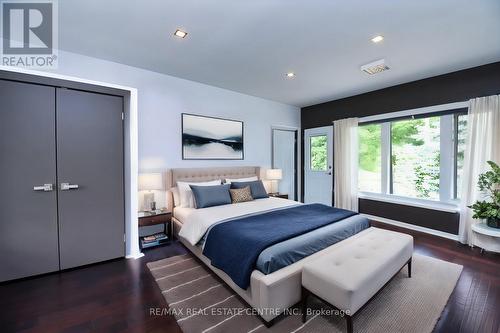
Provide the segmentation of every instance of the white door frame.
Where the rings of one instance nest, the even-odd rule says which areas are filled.
[[[138,214],[138,114],[138,91],[136,88],[85,79],[59,74],[15,67],[7,66],[0,66],[0,70],[37,76],[64,80],[89,84],[91,85],[109,87],[129,91],[129,95],[124,97],[124,138],[125,204],[125,233],[124,237],[125,245],[125,257],[135,259],[144,256],[139,247]]]
[[[304,202],[310,202],[308,195],[308,176],[316,174],[320,177],[322,173],[328,180],[329,187],[328,199],[324,202],[333,205],[333,125],[328,126],[306,129],[304,131],[304,136],[303,140],[304,144],[304,192]],[[327,135],[327,171],[315,171],[310,169],[310,137],[317,136]],[[309,179],[309,184],[314,180]],[[314,186],[310,184],[310,186]]]
[[[296,140],[295,147],[295,158],[296,162],[295,167],[295,174],[294,185],[295,197],[291,194],[289,194],[289,199],[294,200],[299,200],[300,196],[300,182],[301,176],[300,169],[300,141],[299,128],[295,127],[281,126],[277,126],[273,125],[271,128],[271,165],[274,169],[274,130],[277,130],[294,132]]]

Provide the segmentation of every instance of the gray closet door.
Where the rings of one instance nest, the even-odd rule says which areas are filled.
[[[58,193],[60,264],[62,269],[69,268],[124,256],[124,213],[123,156],[123,128],[122,121],[123,101],[121,97],[64,89],[57,89],[57,151]],[[64,183],[70,184],[64,188]]]
[[[50,191],[49,186],[56,184],[55,127],[55,88],[37,85],[0,80],[0,220],[0,281],[4,281],[59,270],[56,191]],[[43,184],[48,184],[45,192],[43,188]],[[40,186],[37,191],[33,190],[35,186]]]

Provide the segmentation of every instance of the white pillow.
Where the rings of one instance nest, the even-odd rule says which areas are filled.
[[[174,187],[170,189],[172,190],[171,191],[173,196],[173,203],[174,207],[176,207],[180,206],[180,196],[178,187]]]
[[[177,186],[179,190],[180,203],[180,207],[187,208],[195,208],[195,203],[193,194],[190,185],[204,186],[208,186],[221,185],[221,180],[212,180],[214,181],[200,182],[180,182],[182,181],[177,182]]]
[[[233,182],[240,182],[257,181],[258,179],[258,177],[257,176],[253,176],[251,177],[241,178],[231,179],[229,178],[225,179],[225,183],[227,184],[231,184]]]

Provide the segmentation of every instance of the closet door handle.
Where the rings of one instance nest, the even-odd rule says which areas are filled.
[[[51,184],[43,184],[45,185],[38,186],[34,186],[33,189],[35,191],[41,191],[48,192],[53,190],[53,185]]]
[[[79,187],[80,186],[76,184],[62,183],[60,185],[60,189],[63,191],[75,189],[78,189]]]

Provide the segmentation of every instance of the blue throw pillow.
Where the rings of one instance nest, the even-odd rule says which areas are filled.
[[[231,199],[229,189],[231,185],[227,184],[226,185],[204,186],[190,185],[195,199],[196,204],[196,208],[202,208],[227,204],[231,204]]]
[[[250,186],[251,193],[253,198],[256,199],[263,198],[267,198],[269,197],[261,180],[257,180],[259,181],[239,182],[232,182],[231,184],[231,188],[238,189],[243,188],[247,186]]]

